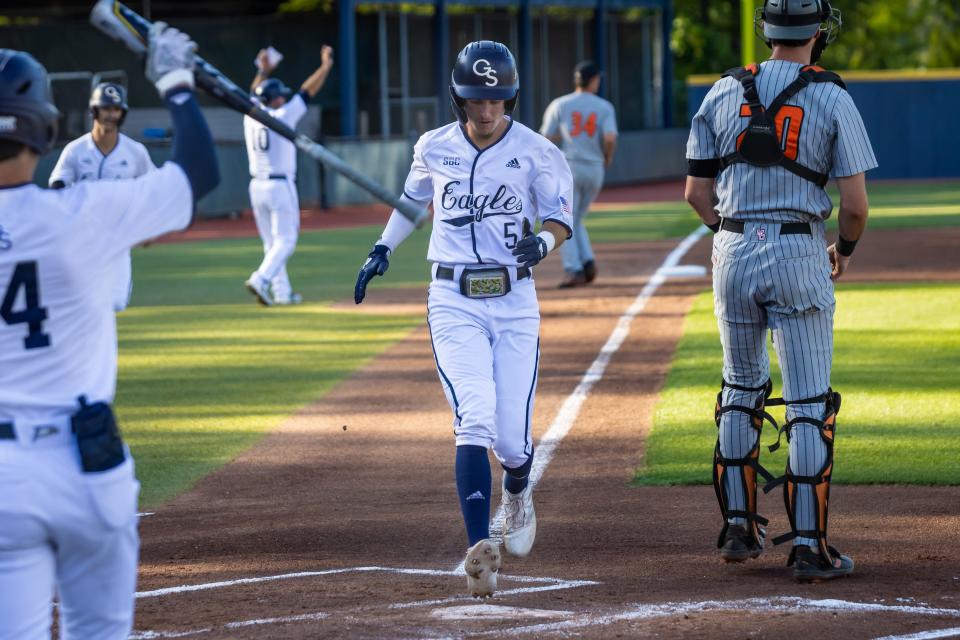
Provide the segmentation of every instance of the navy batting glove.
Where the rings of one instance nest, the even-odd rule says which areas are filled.
[[[376,245],[373,250],[368,256],[367,260],[361,268],[356,282],[354,299],[356,304],[360,304],[364,299],[367,285],[374,276],[382,276],[387,270],[389,266],[388,256],[389,248],[385,245]]]
[[[548,250],[546,242],[540,237],[536,235],[530,235],[518,241],[511,254],[517,257],[518,266],[531,267],[539,263],[542,259],[546,257]]]

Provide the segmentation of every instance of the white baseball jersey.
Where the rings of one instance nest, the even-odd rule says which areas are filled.
[[[852,176],[877,167],[877,162],[861,117],[849,93],[834,83],[826,82],[809,85],[787,101],[777,114],[777,129],[786,156],[813,170],[836,177]],[[778,166],[764,168],[738,162],[721,172],[716,183],[720,215],[733,218],[784,221],[829,217],[833,204],[825,189]],[[742,85],[734,77],[725,77],[713,85],[692,121],[686,155],[691,160],[709,160],[722,157],[736,150],[737,140],[749,123],[750,112],[744,98]],[[769,60],[762,63],[756,81],[759,98],[767,106],[795,79],[804,65],[790,61]]]
[[[603,139],[605,134],[618,134],[614,107],[610,102],[590,92],[583,91],[571,93],[553,100],[546,109],[540,131],[544,135],[561,137],[561,147],[567,159],[573,161],[604,164]]]
[[[250,177],[255,178],[267,178],[274,176],[296,177],[297,165],[296,147],[293,143],[250,117],[244,116],[244,133],[248,156]],[[307,111],[307,105],[303,92],[298,92],[281,107],[274,109],[263,107],[270,115],[294,129]]]
[[[48,180],[51,185],[56,181],[61,181],[67,186],[81,181],[106,179],[111,180],[127,179],[138,177],[156,168],[145,146],[120,132],[117,144],[109,154],[104,155],[95,143],[90,132],[70,142],[65,146]]]
[[[520,123],[508,120],[507,129],[499,141],[481,151],[474,146],[458,122],[425,133],[415,145],[413,162],[404,187],[405,197],[421,204],[433,201],[434,220],[427,258],[432,262],[448,264],[487,264],[516,266],[518,260],[510,253],[523,234],[525,221],[532,229],[537,221],[553,220],[571,230],[572,175],[566,161],[555,145]]]
[[[49,179],[51,187],[56,181],[61,181],[67,186],[83,181],[96,180],[115,180],[136,178],[156,169],[145,146],[120,133],[115,148],[108,154],[104,156],[94,141],[91,133],[87,133],[68,144],[63,150]],[[123,310],[127,307],[132,290],[132,265],[130,252],[126,251],[117,258],[110,271],[113,284],[113,300],[114,310],[118,312]]]
[[[76,412],[78,395],[85,394],[90,402],[113,401],[117,362],[117,342],[109,276],[111,265],[133,245],[188,225],[193,211],[191,188],[184,171],[175,163],[165,163],[162,168],[134,180],[83,182],[69,189],[45,190],[31,184],[0,190],[0,422],[29,420],[35,417],[62,417]]]

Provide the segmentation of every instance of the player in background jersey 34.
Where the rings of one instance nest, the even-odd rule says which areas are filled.
[[[599,68],[592,61],[583,61],[574,68],[575,91],[552,101],[545,111],[540,132],[561,148],[569,164],[574,180],[573,214],[574,226],[573,238],[560,249],[565,275],[559,288],[569,288],[594,282],[597,274],[595,258],[584,221],[591,205],[602,187],[605,169],[612,164],[618,135],[615,111],[612,104],[598,95],[602,78]]]
[[[501,500],[505,515],[503,538],[506,553],[522,557],[530,553],[537,533],[530,478],[534,453],[531,426],[539,360],[539,307],[532,275],[536,265],[571,235],[572,179],[566,161],[555,146],[511,117],[520,90],[516,63],[508,48],[499,42],[483,41],[468,44],[457,56],[449,92],[457,121],[424,134],[415,145],[412,164],[402,195],[422,207],[433,202],[434,218],[427,258],[431,265],[427,320],[439,378],[452,410],[455,441],[455,478],[469,546],[464,563],[469,594],[479,597],[490,596],[496,589],[501,560],[499,541],[492,538],[489,526],[492,482],[488,452],[491,448],[504,470]],[[395,210],[359,273],[355,287],[355,303],[363,302],[369,280],[388,271],[389,258],[415,227]],[[542,227],[535,235],[532,228],[538,221]]]
[[[194,43],[184,34],[157,21],[149,30],[146,72],[170,111],[174,132],[171,161],[135,179],[85,181],[57,190],[42,189],[32,182],[40,155],[48,151],[55,137],[57,118],[45,69],[28,54],[0,48],[0,120],[10,126],[0,129],[0,488],[0,640],[50,640],[53,611],[57,612],[61,640],[128,640],[132,631],[138,558],[137,505],[139,489],[130,452],[124,444],[111,408],[116,386],[117,343],[110,274],[116,260],[136,244],[168,232],[185,228],[191,221],[196,202],[220,181],[212,139],[193,92]]]
[[[758,514],[758,477],[768,480],[767,491],[781,484],[791,531],[773,539],[774,544],[793,541],[788,563],[798,581],[821,581],[848,575],[854,570],[854,561],[827,543],[827,527],[837,419],[842,399],[831,387],[833,347],[834,281],[843,274],[869,215],[864,173],[878,165],[862,120],[840,77],[813,65],[839,29],[839,13],[825,0],[766,0],[760,16],[763,39],[773,49],[769,61],[730,70],[709,91],[693,120],[687,146],[688,170],[686,199],[715,234],[713,241],[713,283],[715,308],[723,350],[723,380],[715,411],[718,439],[714,454],[714,487],[721,508],[722,526],[717,545],[725,562],[742,562],[759,556],[765,548],[767,520]],[[788,435],[789,455],[785,474],[776,479],[760,465],[760,433],[769,417],[764,407],[786,404],[786,422],[779,435]],[[824,187],[833,176],[840,190],[838,242],[827,246],[824,225],[834,206]],[[782,398],[773,398],[765,335],[769,330],[783,377]]]
[[[49,178],[49,186],[54,189],[61,188],[83,181],[128,179],[139,177],[156,168],[145,146],[125,135],[120,130],[128,112],[126,88],[116,83],[105,82],[97,85],[91,93],[89,107],[93,121],[91,131],[66,145],[63,150]],[[114,310],[120,312],[128,306],[133,287],[131,258],[128,252],[119,257],[112,271]]]
[[[297,169],[297,150],[294,144],[252,118],[244,116],[244,131],[251,179],[249,189],[251,204],[259,235],[263,241],[264,257],[260,265],[245,282],[246,289],[264,306],[296,304],[302,301],[301,295],[293,291],[286,266],[296,247],[299,232],[300,210],[296,181]],[[301,85],[296,95],[278,79],[269,77],[275,67],[267,50],[261,50],[256,59],[258,71],[251,85],[254,97],[271,115],[294,129],[307,111],[307,104],[322,88],[333,66],[333,49],[325,44],[321,49],[321,64]]]

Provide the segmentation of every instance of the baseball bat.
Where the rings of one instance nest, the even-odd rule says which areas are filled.
[[[248,92],[239,87],[216,68],[200,56],[196,54],[194,72],[196,85],[228,107],[252,118],[294,143],[298,148],[355,183],[382,201],[393,207],[411,221],[418,225],[428,216],[427,211],[408,201],[401,200],[379,183],[358,171],[338,156],[305,135],[299,135],[289,126],[273,117],[250,97]],[[98,0],[91,13],[90,20],[92,25],[115,40],[119,41],[136,54],[143,56],[147,51],[148,33],[152,23],[116,0]]]

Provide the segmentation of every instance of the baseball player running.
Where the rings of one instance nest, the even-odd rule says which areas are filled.
[[[501,562],[499,543],[490,538],[491,471],[487,451],[491,448],[504,469],[502,500],[505,509],[504,544],[507,553],[522,557],[530,553],[537,529],[529,475],[533,459],[531,421],[539,358],[539,311],[532,268],[570,236],[572,179],[567,163],[554,145],[510,117],[516,105],[520,85],[514,57],[504,44],[481,40],[467,45],[459,54],[452,73],[451,102],[458,121],[424,134],[415,145],[412,165],[402,195],[421,206],[433,203],[434,221],[427,258],[432,263],[428,302],[428,322],[439,377],[454,415],[456,483],[469,546],[465,562],[469,594],[479,597],[493,595]],[[358,275],[354,301],[361,303],[370,279],[387,271],[389,257],[415,227],[396,210]],[[542,228],[535,236],[531,228],[539,220]]]
[[[48,151],[55,137],[58,118],[45,69],[27,53],[0,48],[0,185],[0,487],[0,640],[50,640],[52,620],[51,595],[59,594],[59,637],[65,640],[126,640],[132,630],[139,540],[136,513],[139,488],[129,450],[123,444],[110,406],[115,390],[117,341],[113,306],[113,267],[134,244],[189,225],[196,201],[220,181],[212,139],[193,93],[193,41],[178,31],[156,22],[150,31],[146,71],[170,110],[175,132],[171,162],[134,180],[87,181],[59,190],[44,190],[31,183],[40,155]]]
[[[264,257],[257,270],[252,273],[245,283],[246,288],[263,306],[296,304],[302,301],[301,295],[293,292],[285,265],[296,248],[300,221],[300,209],[296,184],[297,154],[295,145],[249,116],[244,116],[244,130],[251,179],[249,189],[251,203],[258,231],[264,245]],[[325,44],[321,50],[321,64],[302,84],[299,92],[291,97],[291,90],[278,79],[268,77],[275,67],[266,50],[261,50],[257,57],[258,72],[253,81],[252,88],[255,97],[272,116],[294,128],[307,111],[307,103],[322,88],[333,65],[333,49]]]
[[[761,64],[731,70],[711,88],[694,118],[687,148],[689,171],[685,197],[713,232],[713,279],[715,306],[724,354],[723,381],[715,412],[719,433],[714,458],[714,483],[724,521],[717,545],[724,561],[739,562],[758,557],[764,548],[766,520],[757,514],[757,475],[769,481],[765,492],[782,483],[791,532],[774,539],[774,544],[794,540],[788,563],[798,581],[820,581],[851,574],[855,563],[827,543],[827,519],[840,395],[830,388],[835,280],[844,273],[867,221],[868,207],[864,173],[878,166],[861,118],[840,77],[813,65],[838,32],[841,17],[826,0],[767,0],[757,21],[772,51],[771,58]],[[759,463],[760,433],[765,420],[772,421],[764,407],[785,403],[789,457],[785,475],[775,480]],[[832,213],[832,202],[825,189],[829,176],[836,177],[840,193],[838,242],[826,247],[823,221]],[[769,328],[783,377],[783,398],[772,398],[765,338]],[[714,187],[719,202],[714,210]]]
[[[553,142],[559,144],[569,164],[574,180],[573,214],[574,230],[572,241],[564,244],[561,250],[565,276],[558,287],[566,289],[594,282],[597,272],[594,255],[584,221],[590,206],[602,187],[605,167],[609,167],[613,160],[618,134],[614,106],[597,95],[602,77],[596,65],[590,61],[583,61],[574,68],[575,91],[552,101],[544,113],[541,133]]]
[[[141,176],[155,168],[146,147],[119,132],[129,109],[126,99],[126,91],[123,86],[115,83],[104,82],[96,86],[91,94],[89,105],[93,120],[92,130],[66,145],[61,154],[49,178],[49,186],[57,190],[81,181],[130,179]],[[131,258],[129,251],[119,256],[111,273],[114,282],[113,291],[114,310],[120,312],[128,306],[132,289],[132,273]]]

